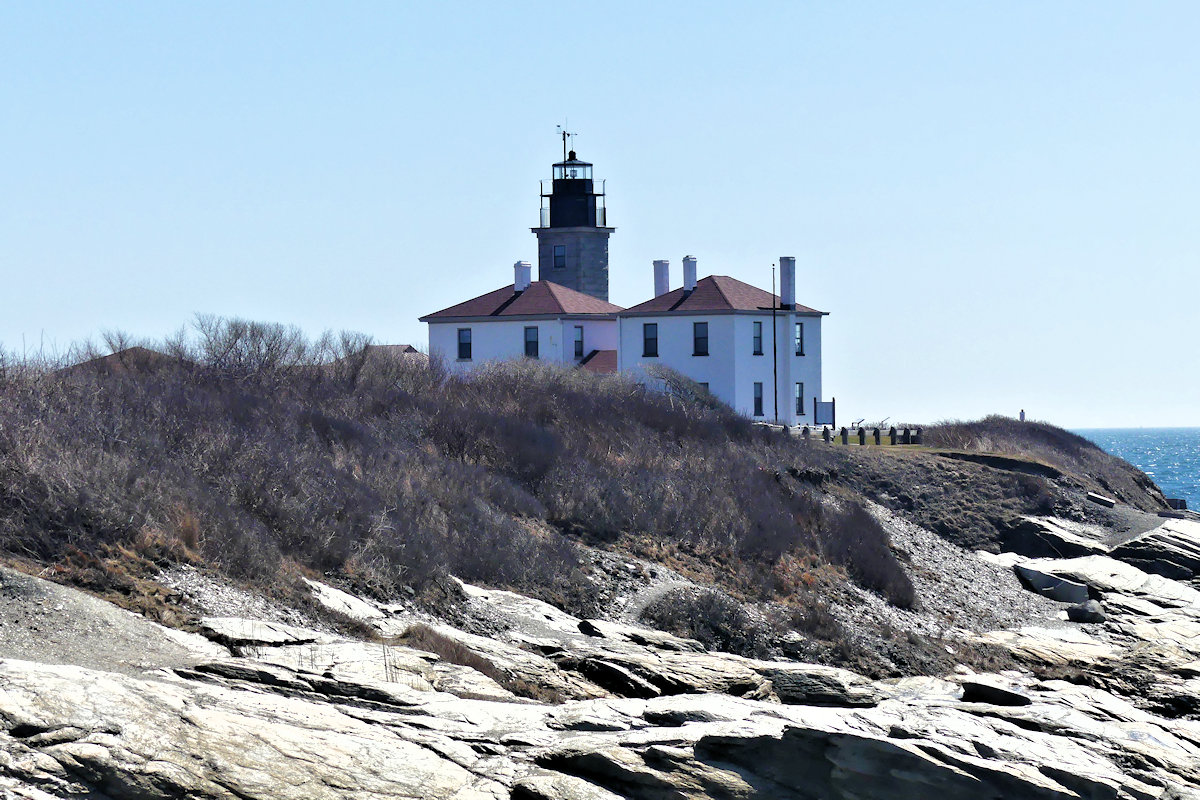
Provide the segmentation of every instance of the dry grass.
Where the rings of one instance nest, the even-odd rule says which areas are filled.
[[[1024,422],[1008,417],[993,415],[980,420],[968,422],[954,421],[942,422],[925,429],[925,443],[930,446],[964,451],[1015,456],[1042,463],[1082,480],[1092,489],[1116,496],[1120,500],[1142,510],[1157,511],[1167,508],[1163,494],[1144,473],[1121,459],[1114,458],[1087,439],[1064,429],[1043,422],[1029,421]],[[1041,492],[1025,487],[1026,492]]]

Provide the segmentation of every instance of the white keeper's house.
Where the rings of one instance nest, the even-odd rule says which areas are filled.
[[[645,370],[652,365],[665,365],[702,384],[715,396],[752,419],[794,425],[830,423],[831,406],[821,398],[821,320],[827,314],[795,302],[795,258],[780,258],[780,296],[722,274],[697,279],[697,260],[690,256],[683,258],[683,285],[669,289],[669,261],[653,261],[654,297],[626,309],[609,302],[608,238],[615,229],[606,226],[604,183],[593,180],[591,163],[580,161],[573,150],[553,166],[553,179],[543,183],[540,227],[532,229],[538,239],[538,280],[532,281],[530,262],[516,262],[512,284],[420,318],[429,325],[429,351],[457,372],[491,361],[518,358],[538,358],[600,372],[624,371],[652,383]]]
[[[429,325],[429,353],[438,354],[453,371],[464,371],[484,362],[524,357],[578,365],[600,372],[611,372],[616,370],[617,327],[616,314],[621,307],[553,282],[542,280],[530,282],[531,264],[519,261],[514,267],[515,279],[513,284],[420,318]]]
[[[664,260],[654,261],[655,297],[619,313],[618,369],[638,373],[650,364],[664,364],[702,384],[711,393],[752,419],[791,425],[815,423],[815,401],[821,397],[821,319],[826,313],[795,303],[795,258],[781,257],[781,297],[728,276],[714,275],[697,280],[697,260],[689,255],[683,259],[683,286],[669,291],[669,263]]]

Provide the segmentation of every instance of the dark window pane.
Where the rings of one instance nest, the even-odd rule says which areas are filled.
[[[584,354],[584,345],[583,326],[575,326],[575,336],[574,345],[575,357],[582,358]]]
[[[694,346],[693,355],[698,356],[706,356],[709,354],[708,343],[708,322],[694,322]]]
[[[657,323],[645,323],[643,326],[643,357],[658,357],[658,348]]]
[[[539,358],[538,347],[538,328],[535,326],[525,327],[525,356],[532,358]]]
[[[553,250],[553,268],[558,269],[566,268],[566,260],[565,245],[554,245]]]
[[[760,382],[754,382],[753,387],[754,394],[753,397],[753,412],[754,416],[763,416],[763,384]]]
[[[795,325],[795,345],[794,350],[796,356],[804,356],[803,331],[803,323],[797,322]]]
[[[800,416],[804,416],[804,384],[798,381],[795,385],[795,413]]]
[[[753,323],[753,355],[763,355],[763,324],[760,320]]]
[[[457,358],[460,360],[470,360],[472,357],[472,341],[470,328],[458,329],[458,353]]]

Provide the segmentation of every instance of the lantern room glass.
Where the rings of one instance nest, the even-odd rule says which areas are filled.
[[[586,162],[574,161],[557,163],[553,167],[553,178],[556,180],[592,180],[592,165]]]

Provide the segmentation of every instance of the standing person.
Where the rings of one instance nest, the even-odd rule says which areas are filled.
[[[1019,418],[1021,422],[1025,422],[1025,411],[1026,410],[1022,409],[1020,411]]]

